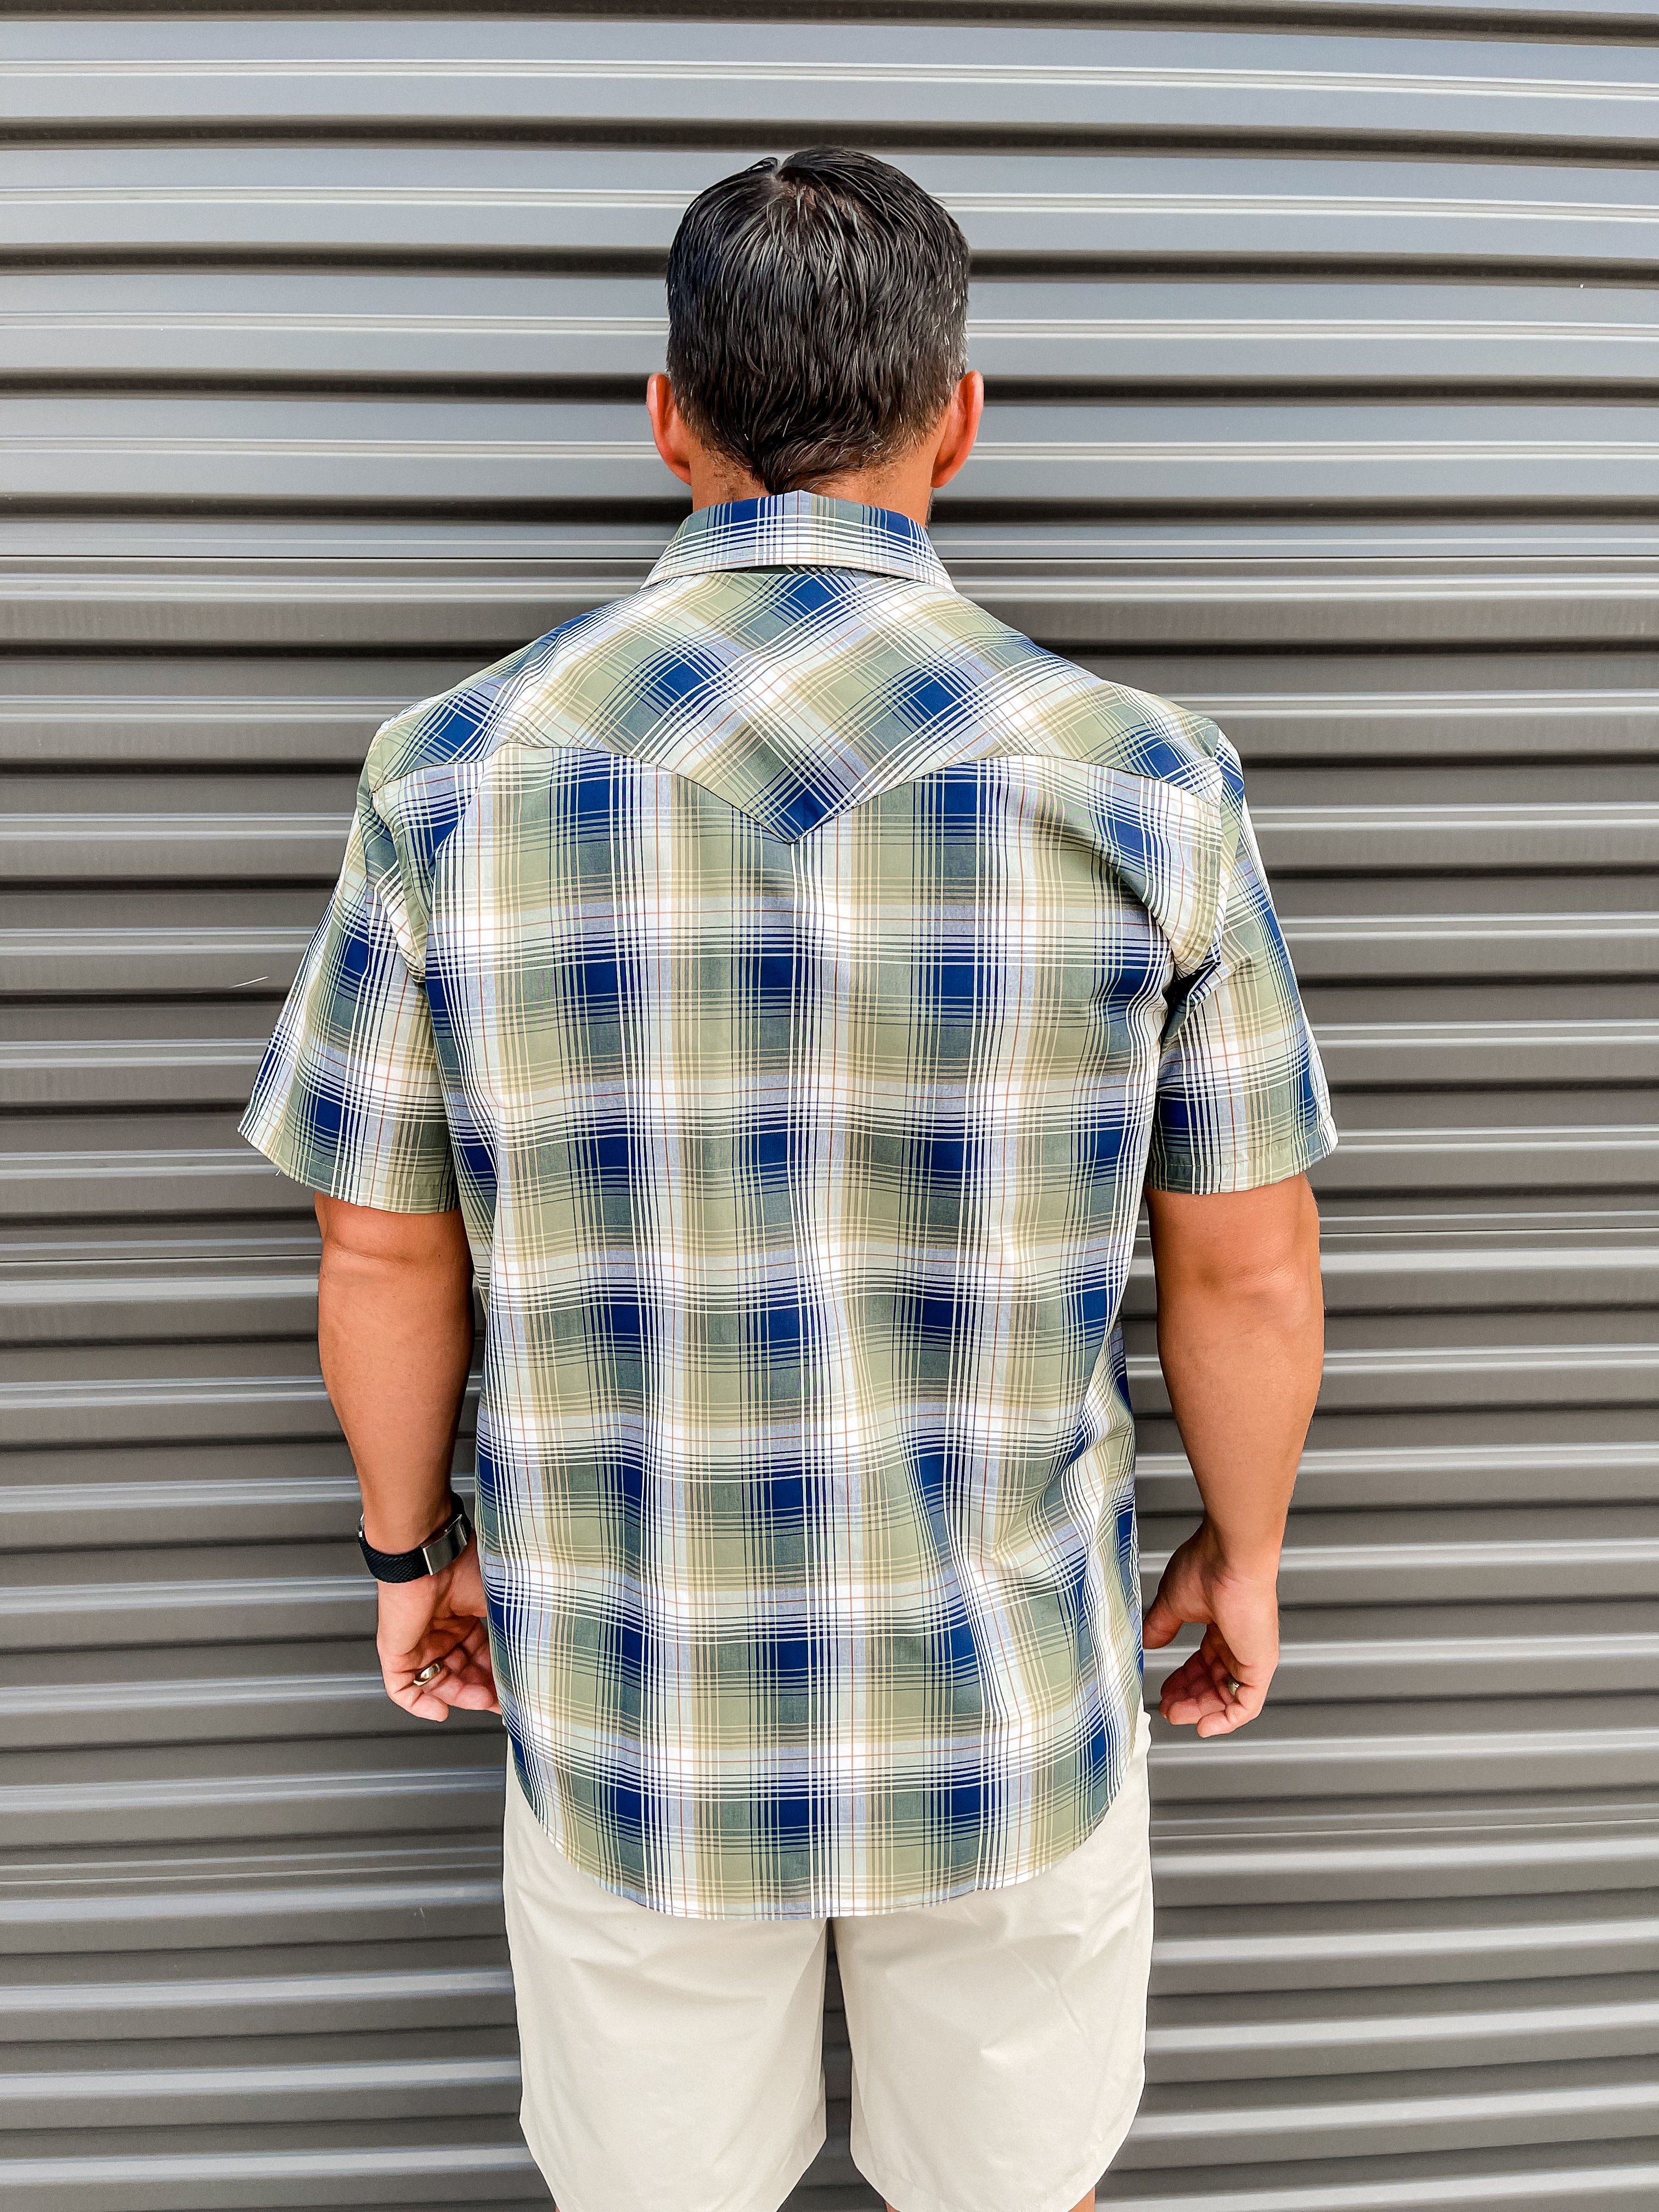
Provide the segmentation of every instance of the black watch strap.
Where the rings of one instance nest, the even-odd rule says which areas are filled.
[[[422,1545],[404,1553],[379,1552],[367,1541],[361,1516],[357,1534],[360,1547],[369,1571],[377,1581],[386,1583],[408,1583],[437,1572],[463,1554],[473,1537],[474,1528],[465,1506],[454,1502],[451,1517]]]

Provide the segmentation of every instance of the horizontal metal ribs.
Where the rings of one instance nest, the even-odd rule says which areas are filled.
[[[544,2204],[522,2142],[497,1892],[501,1748],[489,1727],[404,1723],[378,1694],[348,1464],[314,1370],[309,1210],[233,1133],[259,1048],[334,871],[362,748],[387,714],[643,576],[679,509],[642,436],[635,393],[661,354],[661,261],[686,199],[739,162],[811,137],[888,148],[956,210],[975,252],[972,348],[992,386],[985,453],[939,502],[935,533],[961,586],[1056,650],[1214,714],[1244,751],[1261,839],[1336,1093],[1344,1146],[1322,1169],[1333,1359],[1285,1559],[1285,1662],[1268,1717],[1237,1743],[1156,1742],[1159,1942],[1144,2113],[1103,2194],[1121,2212],[1506,2212],[1648,2205],[1659,2188],[1654,1898],[1659,1338],[1654,1326],[1656,538],[1655,49],[1642,9],[1373,3],[999,25],[917,4],[931,22],[277,15],[12,21],[2,33],[0,704],[0,2200],[49,2212]],[[1158,1390],[1144,1262],[1128,1305],[1147,1577],[1190,1522],[1192,1485]],[[847,2152],[848,2057],[831,2003],[831,2142],[800,2204],[865,2202]]]

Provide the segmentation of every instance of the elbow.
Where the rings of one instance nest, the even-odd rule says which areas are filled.
[[[1225,1294],[1237,1310],[1283,1333],[1295,1334],[1323,1326],[1324,1300],[1316,1214],[1312,1235],[1277,1253],[1263,1255],[1256,1264],[1243,1267],[1227,1285]]]
[[[1236,1355],[1248,1346],[1251,1359],[1274,1364],[1288,1358],[1316,1375],[1322,1362],[1325,1328],[1322,1287],[1316,1250],[1310,1255],[1300,1253],[1226,1277],[1160,1287],[1156,1322],[1158,1349],[1167,1373],[1171,1358],[1186,1366],[1195,1360],[1205,1365]]]
[[[1293,1332],[1323,1320],[1318,1207],[1304,1176],[1284,1183],[1232,1195],[1157,1200],[1152,1208],[1153,1243],[1160,1311],[1170,1304],[1225,1313],[1242,1321]]]
[[[1247,1274],[1229,1286],[1228,1299],[1236,1310],[1257,1324],[1285,1334],[1300,1334],[1315,1327],[1322,1328],[1324,1309],[1322,1281],[1316,1242],[1312,1251],[1289,1255],[1270,1267]]]

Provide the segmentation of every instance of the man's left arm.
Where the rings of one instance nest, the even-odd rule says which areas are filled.
[[[354,1458],[362,1491],[365,1537],[377,1551],[407,1552],[428,1540],[450,1517],[450,1468],[472,1350],[471,1261],[460,1212],[392,1212],[319,1194],[315,1206],[324,1242],[319,1279],[319,1343],[325,1382]],[[451,1707],[500,1712],[484,1624],[486,1603],[476,1539],[452,1565],[413,1582],[379,1584],[378,1648],[387,1694],[416,1717],[442,1721]],[[416,1673],[441,1659],[446,1669],[428,1687],[416,1686]]]

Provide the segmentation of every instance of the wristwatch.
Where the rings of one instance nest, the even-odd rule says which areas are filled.
[[[465,1506],[451,1498],[453,1510],[450,1518],[422,1545],[404,1553],[388,1553],[377,1550],[368,1542],[362,1516],[357,1533],[359,1545],[370,1573],[379,1582],[392,1583],[410,1582],[436,1573],[461,1556],[472,1539],[475,1530]]]

